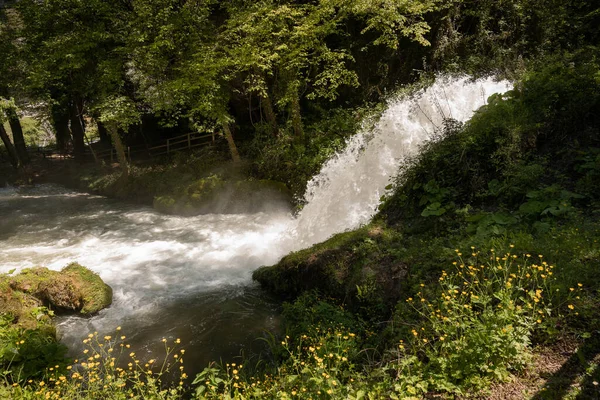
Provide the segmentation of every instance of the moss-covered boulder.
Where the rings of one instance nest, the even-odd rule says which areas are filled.
[[[385,249],[395,238],[392,232],[377,224],[372,224],[357,230],[339,234],[324,242],[307,249],[292,253],[284,258],[276,265],[262,267],[253,272],[253,278],[266,290],[288,300],[294,299],[307,291],[316,290],[329,297],[335,298],[347,304],[376,304],[383,307],[392,306],[402,294],[401,287],[409,269],[406,264],[388,254]]]
[[[36,329],[41,323],[50,323],[50,317],[43,313],[37,313],[36,310],[40,310],[43,306],[43,302],[39,299],[27,293],[11,288],[8,280],[3,277],[0,280],[0,314],[4,316],[6,320],[24,329]]]
[[[59,342],[52,319],[55,312],[77,312],[87,315],[95,313],[111,304],[112,300],[112,289],[104,283],[98,275],[76,263],[72,263],[59,272],[40,267],[26,269],[14,276],[4,274],[0,275],[0,368],[6,373],[5,378],[9,382],[16,377],[20,379],[41,376],[49,366],[65,365],[66,347]]]
[[[112,301],[112,289],[102,281],[99,276],[86,268],[76,263],[71,263],[60,272],[41,267],[26,269],[16,276],[1,276],[3,294],[7,285],[11,292],[10,296],[25,296],[29,299],[34,298],[43,305],[57,311],[78,312],[82,314],[93,314],[110,305]]]

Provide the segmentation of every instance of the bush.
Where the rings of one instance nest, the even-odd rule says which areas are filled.
[[[65,361],[66,347],[56,341],[54,328],[46,318],[50,312],[44,307],[38,307],[30,311],[38,321],[38,326],[34,329],[25,329],[13,324],[13,316],[8,314],[0,313],[0,374],[5,382],[9,383],[22,382],[42,376],[45,368],[52,365],[63,365]]]
[[[535,197],[550,194],[556,211],[563,214],[571,207],[573,200],[587,196],[580,204],[598,202],[598,188],[591,183],[598,175],[599,169],[597,152],[600,129],[600,67],[591,53],[547,58],[531,65],[532,69],[515,85],[515,89],[503,95],[494,95],[489,98],[489,104],[482,107],[464,127],[449,120],[440,134],[441,140],[425,144],[420,154],[403,166],[397,179],[395,192],[382,207],[382,212],[392,224],[417,222],[423,225],[423,229],[451,229],[474,209],[501,211],[514,211]],[[567,209],[558,210],[567,199]]]
[[[144,363],[137,358],[136,354],[128,350],[129,346],[123,341],[127,338],[121,334],[119,326],[116,331],[116,339],[109,335],[101,337],[97,333],[91,334],[84,341],[87,347],[81,360],[74,360],[72,365],[57,364],[42,371],[43,375],[36,380],[20,381],[0,389],[9,392],[12,399],[130,399],[180,399],[184,392],[184,382],[187,377],[184,371],[183,358],[185,351],[177,349],[178,339],[170,345],[164,338],[165,355],[163,359],[152,359]],[[164,383],[170,379],[173,383]]]
[[[360,378],[356,371],[356,365],[352,362],[359,350],[356,334],[345,330],[328,329],[324,330],[317,328],[314,336],[300,335],[298,343],[292,346],[289,335],[281,342],[281,346],[288,355],[287,361],[277,368],[275,374],[267,374],[261,377],[249,377],[243,375],[243,366],[228,364],[222,369],[208,368],[198,375],[194,383],[198,385],[195,396],[199,399],[267,399],[298,398],[336,399],[347,398],[360,398],[357,393]]]
[[[405,374],[409,376],[408,382],[415,382],[414,372],[416,369],[419,384],[404,385],[402,389],[414,394],[418,390],[424,393],[430,390],[463,393],[467,390],[481,389],[492,381],[506,379],[510,373],[523,370],[529,363],[531,356],[529,348],[534,330],[542,326],[557,306],[553,295],[554,267],[543,260],[541,255],[520,257],[510,252],[501,255],[492,251],[485,255],[472,248],[470,256],[463,258],[461,252],[457,250],[458,259],[454,264],[454,272],[443,272],[439,279],[439,288],[434,292],[424,286],[414,299],[408,297],[407,302],[419,314],[421,323],[411,329],[405,327],[403,337],[398,346],[398,380],[402,383]],[[570,302],[567,308],[570,312],[576,307]],[[572,298],[578,288],[568,293]]]

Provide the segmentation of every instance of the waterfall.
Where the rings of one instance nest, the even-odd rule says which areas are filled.
[[[308,183],[304,200],[306,204],[299,215],[295,229],[296,239],[302,248],[322,241],[336,233],[354,229],[369,222],[376,212],[381,196],[386,193],[386,188],[397,173],[400,163],[407,158],[415,155],[423,143],[432,138],[436,130],[441,127],[446,117],[462,122],[467,121],[479,107],[485,105],[488,97],[496,93],[503,93],[512,88],[508,81],[496,81],[492,78],[472,80],[467,77],[455,78],[437,78],[433,85],[412,95],[390,100],[388,107],[374,127],[365,128],[348,142],[347,147],[324,164],[319,174]]]
[[[295,219],[287,210],[278,209],[256,214],[210,214],[186,218],[159,214],[150,208],[124,204],[98,196],[75,192],[53,185],[0,189],[0,273],[40,265],[58,270],[71,262],[76,261],[98,273],[114,290],[114,304],[90,319],[67,317],[59,320],[58,327],[75,357],[81,349],[81,341],[90,331],[109,332],[120,324],[139,355],[160,352],[162,337],[179,337],[189,350],[187,358],[201,368],[209,361],[238,354],[241,348],[249,346],[263,329],[272,329],[277,323],[277,305],[251,283],[251,272],[259,266],[272,264],[291,251],[299,250],[326,239],[336,233],[357,228],[370,220],[402,160],[415,154],[447,117],[462,121],[468,120],[490,95],[510,89],[510,84],[489,78],[472,81],[467,78],[440,78],[432,86],[413,95],[390,100],[388,107],[373,128],[366,127],[348,142],[345,149],[324,164],[320,173],[309,182],[303,209]]]

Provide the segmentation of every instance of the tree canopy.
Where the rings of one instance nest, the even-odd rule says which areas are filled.
[[[85,129],[90,120],[103,121],[99,111],[110,99],[125,98],[142,118],[136,124],[143,124],[151,118],[158,126],[233,133],[227,140],[252,138],[256,132],[248,128],[255,121],[265,121],[274,137],[286,136],[303,140],[305,123],[315,111],[333,107],[360,105],[363,101],[378,100],[398,84],[412,81],[421,70],[433,67],[439,69],[462,65],[463,69],[485,70],[501,67],[503,62],[532,54],[597,42],[598,7],[586,1],[528,0],[484,1],[480,2],[429,0],[234,0],[222,2],[214,0],[21,0],[2,3],[0,10],[0,96],[14,99],[19,107],[42,103],[55,129],[59,147],[67,148],[71,142],[77,155],[83,156]],[[132,124],[120,134],[127,140]]]

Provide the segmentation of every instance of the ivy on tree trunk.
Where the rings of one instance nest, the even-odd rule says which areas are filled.
[[[225,137],[228,143],[229,148],[232,158],[235,163],[237,163],[241,161],[237,148],[237,147],[234,141],[230,127],[228,122],[223,122],[222,125]]]
[[[296,89],[293,95],[291,100],[292,114],[292,124],[294,131],[295,137],[302,138],[304,134],[303,131],[301,116],[301,112],[299,96]]]
[[[19,168],[20,164],[19,158],[15,148],[11,142],[7,132],[0,121],[0,136],[8,153],[8,156],[11,163],[15,168]]]
[[[119,134],[117,124],[108,124],[106,128],[109,133],[115,148],[120,166],[122,170],[122,174],[121,179],[126,180],[129,174],[129,168],[127,158],[125,154],[124,147]]]
[[[80,161],[83,161],[85,158],[85,153],[84,130],[81,121],[80,117],[79,108],[76,102],[72,103],[70,117],[71,127],[72,137],[73,135],[74,152],[75,158]]]
[[[27,150],[24,138],[22,127],[17,113],[15,109],[9,107],[6,112],[13,136],[14,143],[18,156],[20,160],[22,165],[28,164],[30,160]]]
[[[261,104],[265,112],[265,116],[268,123],[270,125],[273,136],[277,137],[279,133],[278,130],[278,126],[275,113],[273,107],[271,99],[268,95],[264,96],[261,96]]]

